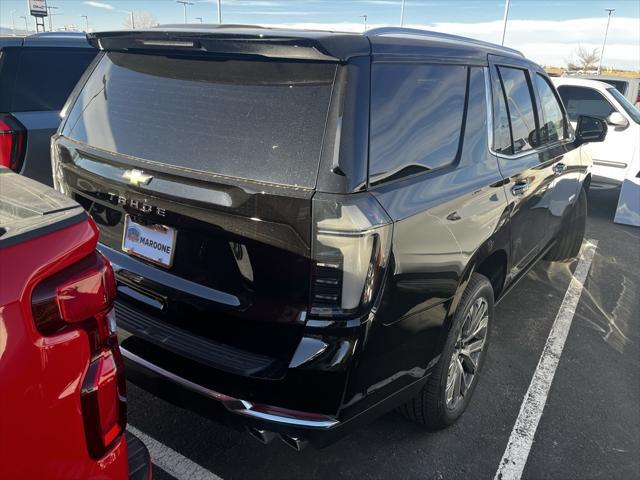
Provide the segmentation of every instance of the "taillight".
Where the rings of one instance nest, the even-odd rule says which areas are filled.
[[[357,315],[368,308],[375,299],[390,256],[392,232],[392,221],[374,197],[368,193],[339,196],[319,193],[313,197],[313,214],[314,232],[313,255],[314,263],[312,279],[310,315],[328,317]]]
[[[26,130],[14,117],[8,114],[0,114],[0,166],[7,167],[17,172],[21,169],[24,157],[26,144]]]
[[[32,294],[32,310],[35,325],[43,335],[52,335],[72,329],[83,329],[88,336],[91,359],[83,379],[81,390],[81,403],[88,450],[92,458],[101,458],[123,432],[126,425],[126,405],[124,368],[117,342],[113,306],[116,290],[114,273],[108,261],[97,251],[72,266],[44,280],[37,285]]]

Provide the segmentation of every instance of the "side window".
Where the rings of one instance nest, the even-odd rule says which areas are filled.
[[[468,70],[466,66],[450,65],[389,64],[372,64],[372,79],[370,133],[370,181],[372,185],[404,176],[445,166],[455,161],[459,146],[465,101]]]
[[[51,48],[24,48],[21,53],[14,86],[11,110],[16,111],[60,110],[77,82],[97,53],[96,50],[85,48],[78,49],[68,48],[59,49]]]
[[[496,153],[508,154],[512,154],[512,143],[508,112],[506,106],[504,91],[498,78],[493,84],[494,138],[493,146]]]
[[[607,100],[597,91],[591,88],[563,85],[558,87],[558,91],[566,108],[570,121],[577,121],[577,116],[582,115],[593,116],[601,118],[606,118],[615,110]]]
[[[542,144],[555,142],[566,138],[566,129],[563,112],[553,89],[546,78],[539,74],[535,74],[535,80],[536,88],[539,96],[542,109],[540,120],[540,141]]]
[[[537,132],[532,98],[526,71],[518,68],[502,67],[498,67],[499,74],[504,92],[504,94],[511,125],[511,130],[513,141],[513,153],[515,154],[535,148],[538,144]]]

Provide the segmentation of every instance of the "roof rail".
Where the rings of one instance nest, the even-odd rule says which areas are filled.
[[[49,31],[45,32],[39,32],[31,33],[27,36],[34,38],[33,37],[43,38],[52,37],[66,37],[70,38],[79,37],[86,37],[86,33],[77,31]]]
[[[367,30],[364,34],[367,36],[412,36],[418,38],[439,38],[468,43],[476,45],[504,51],[524,58],[524,55],[518,50],[484,41],[462,36],[426,30],[398,27],[382,27]]]
[[[151,27],[155,29],[170,28],[201,29],[208,29],[212,28],[221,29],[231,29],[235,28],[252,29],[265,29],[266,27],[261,26],[257,25],[247,24],[211,24],[193,23],[189,24],[179,23],[174,24],[161,24]]]

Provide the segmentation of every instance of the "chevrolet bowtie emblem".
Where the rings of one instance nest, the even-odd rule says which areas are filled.
[[[136,186],[141,185],[145,185],[149,183],[153,176],[146,174],[142,171],[137,169],[130,169],[132,170],[127,170],[123,173],[122,177],[130,182],[129,183]]]

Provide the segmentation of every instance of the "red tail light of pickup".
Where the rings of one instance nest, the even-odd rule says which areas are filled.
[[[117,345],[113,307],[116,289],[114,273],[110,264],[101,254],[95,252],[72,266],[42,281],[34,290],[32,297],[32,311],[36,326],[41,333],[49,336],[79,328],[86,332],[90,348],[90,362],[84,375],[81,390],[81,403],[88,451],[94,459],[102,457],[124,431],[126,424],[126,388],[123,363]]]

